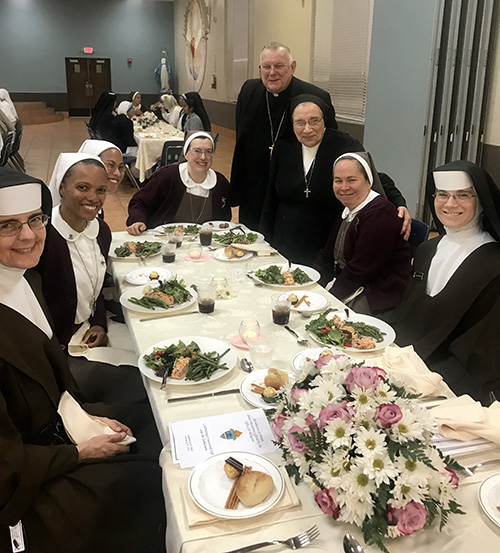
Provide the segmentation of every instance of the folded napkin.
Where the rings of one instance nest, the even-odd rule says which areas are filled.
[[[278,252],[278,251],[268,244],[261,242],[260,243],[248,244],[234,244],[237,248],[242,250],[254,252],[259,256],[268,256]]]
[[[185,500],[184,503],[186,520],[188,528],[195,528],[210,525],[219,521],[230,522],[226,519],[222,519],[205,512],[196,505],[191,498],[188,492],[187,483],[182,484],[181,493]],[[283,467],[279,468],[284,478],[285,488],[282,496],[276,505],[266,512],[266,514],[283,511],[300,505],[300,501],[287,473]],[[240,523],[240,520],[235,521]]]
[[[137,356],[135,352],[130,349],[132,342],[127,326],[110,320],[108,323],[108,346],[89,348],[87,344],[82,344],[82,340],[85,333],[90,327],[88,321],[82,324],[72,337],[68,345],[68,354],[74,357],[84,357],[91,361],[107,363],[117,366],[122,365],[128,365],[137,366]]]
[[[440,433],[445,437],[465,441],[471,440],[477,438],[483,438],[492,442],[500,445],[500,402],[495,402],[488,407],[483,407],[479,402],[475,401],[468,395],[464,395],[459,397],[446,400],[431,410],[431,414],[438,422],[440,429]]]
[[[61,396],[58,407],[58,412],[63,422],[66,431],[71,440],[77,445],[82,443],[93,437],[107,434],[111,435],[117,433],[104,423],[91,417],[66,390]],[[136,442],[136,438],[127,435],[120,443],[126,445]]]
[[[412,346],[403,347],[401,348],[395,345],[390,345],[384,349],[379,359],[370,358],[368,364],[376,364],[396,377],[403,382],[406,386],[410,387],[424,396],[432,396],[442,392],[441,385],[443,379],[441,375],[431,372],[426,365],[414,350]]]

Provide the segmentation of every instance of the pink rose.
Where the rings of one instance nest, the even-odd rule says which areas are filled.
[[[313,415],[310,413],[305,417],[305,421],[309,428],[310,427],[316,428],[317,426],[317,424],[315,420]]]
[[[315,493],[314,498],[317,503],[323,512],[327,515],[329,515],[336,519],[340,516],[340,508],[337,503],[334,496],[336,491],[332,488],[327,488],[329,489],[320,490]]]
[[[346,378],[346,387],[350,392],[355,384],[357,386],[363,390],[374,389],[378,386],[379,382],[384,381],[386,374],[383,370],[376,367],[353,367]]]
[[[427,513],[423,504],[411,500],[404,508],[390,509],[387,515],[388,521],[390,523],[396,523],[399,531],[405,535],[409,535],[423,528],[427,521]]]
[[[315,362],[315,367],[319,369],[325,365],[327,365],[331,360],[335,360],[343,356],[339,354],[333,354],[329,354],[321,355]]]
[[[382,428],[389,428],[396,423],[401,420],[402,416],[402,412],[400,408],[395,404],[381,404],[377,409],[375,413],[374,419],[379,421]]]
[[[353,408],[347,405],[350,403],[346,400],[340,403],[329,404],[319,412],[319,418],[320,422],[324,427],[328,421],[334,418],[340,418],[344,421],[347,422],[351,420]]]
[[[300,453],[304,452],[307,448],[305,444],[296,437],[293,433],[304,434],[309,434],[309,431],[304,429],[297,425],[295,425],[290,428],[288,435],[291,449],[296,452]]]
[[[279,415],[272,420],[272,430],[275,436],[279,439],[282,437],[282,428],[287,418],[283,413],[280,413]]]
[[[294,386],[291,390],[291,399],[292,397],[293,401],[298,402],[302,393],[307,393],[307,391],[308,390],[295,387]]]
[[[455,471],[446,466],[445,469],[446,473],[444,474],[447,474],[451,483],[453,489],[457,489],[459,485],[459,478]]]

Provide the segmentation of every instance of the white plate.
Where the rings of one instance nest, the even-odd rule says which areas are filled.
[[[207,221],[200,226],[204,229],[210,229],[216,232],[226,232],[240,225],[236,223],[228,221],[212,221]],[[229,225],[222,228],[220,228],[220,224]]]
[[[252,233],[257,235],[257,238],[254,243],[260,243],[264,242],[264,235],[256,231],[252,231],[246,230],[248,231],[244,231],[245,234]],[[218,235],[216,233],[213,237],[213,241],[220,243],[218,239]],[[229,229],[225,229],[226,232],[229,232]],[[228,244],[223,244],[226,245]]]
[[[268,369],[262,369],[260,370],[256,370],[246,376],[240,383],[240,392],[244,399],[253,406],[267,410],[273,409],[276,407],[276,403],[268,403],[264,401],[260,395],[251,391],[253,385],[263,385],[265,377],[268,375]],[[289,379],[293,378],[292,374],[289,373]]]
[[[321,310],[328,306],[328,299],[321,294],[310,291],[296,294],[299,301],[302,296],[307,296],[306,300],[307,299],[310,303],[309,307],[304,300],[297,308],[292,305],[292,311],[303,312],[308,313],[312,313],[316,311]],[[286,299],[291,293],[284,292],[280,297],[280,299]]]
[[[296,354],[293,358],[291,362],[292,368],[296,371],[302,371],[304,363],[307,358],[314,360],[314,361],[318,359],[320,355],[323,351],[328,350],[335,354],[343,354],[343,351],[333,346],[329,347],[326,346],[321,348],[311,348],[300,352]],[[347,356],[353,361],[355,360]]]
[[[197,294],[192,288],[188,288],[191,294],[191,298],[187,301],[181,304],[177,304],[167,309],[159,306],[152,309],[147,308],[130,302],[129,299],[133,297],[140,299],[143,295],[143,287],[136,287],[134,288],[130,288],[124,291],[120,297],[119,301],[122,306],[132,311],[149,314],[160,313],[173,313],[185,309],[194,304],[197,300]]]
[[[188,223],[183,222],[179,223],[168,223],[155,227],[153,230],[159,233],[165,233],[167,228],[170,227],[176,227],[180,226],[185,227],[195,225],[198,227],[198,232],[201,227],[199,224],[193,223]],[[194,236],[194,234],[187,234],[186,237]]]
[[[228,258],[224,252],[225,248],[221,248],[214,251],[212,255],[214,259],[221,261],[234,262],[246,260],[253,256],[253,252],[245,252],[243,256],[241,257],[232,258]]]
[[[292,271],[297,268],[299,268],[307,274],[311,279],[311,281],[303,284],[296,284],[292,286],[287,286],[279,284],[268,284],[263,281],[255,275],[256,270],[264,270],[271,266],[271,265],[275,265],[279,267],[283,270],[288,270],[288,264],[272,263],[260,267],[251,273],[250,272],[250,276],[258,282],[270,287],[291,290],[309,286],[317,282],[321,277],[320,273],[314,269],[310,267],[302,265],[296,264],[291,263],[291,269]]]
[[[158,285],[158,280],[168,280],[174,275],[171,271],[165,268],[155,267],[141,267],[131,271],[124,277],[127,282],[134,285],[142,285],[151,284],[154,286]],[[153,272],[157,272],[159,276],[155,279],[150,279],[149,275]]]
[[[478,493],[480,506],[491,521],[498,526],[500,526],[500,510],[496,507],[500,506],[500,474],[496,474],[485,479],[481,484]]]
[[[356,313],[351,310],[349,320],[356,322],[362,322],[379,328],[385,335],[384,339],[380,342],[375,342],[375,348],[367,350],[364,350],[353,347],[343,347],[339,345],[333,345],[332,343],[331,347],[336,347],[347,352],[371,352],[380,350],[393,343],[396,337],[394,329],[388,324],[386,322],[371,316]],[[308,332],[312,339],[325,347],[329,347],[330,345],[320,341],[314,333]],[[339,315],[342,320],[346,319],[340,315]],[[332,319],[335,314],[330,314]]]
[[[113,242],[110,247],[108,257],[114,260],[133,261],[140,261],[140,256],[135,256],[135,254],[131,254],[130,256],[126,257],[120,257],[116,256],[114,252],[116,248],[121,247],[126,242],[156,242],[159,240],[141,240],[136,239],[139,237],[131,237],[131,240],[124,240],[117,242]],[[161,248],[158,252],[147,257],[144,259],[147,260],[159,256],[161,253]]]
[[[253,517],[264,513],[273,507],[279,500],[283,493],[285,484],[284,479],[279,469],[273,462],[258,454],[239,451],[216,454],[199,463],[190,474],[188,485],[190,495],[194,502],[203,510],[217,517],[231,519],[241,519]],[[253,470],[261,471],[270,475],[274,483],[274,489],[263,502],[253,507],[246,507],[240,502],[235,510],[223,508],[234,481],[227,477],[223,469],[226,459],[231,456],[240,461],[246,466],[251,466]]]
[[[214,372],[209,380],[203,379],[197,382],[167,378],[167,384],[171,385],[190,386],[214,381],[228,374],[235,366],[238,360],[235,352],[230,345],[217,339],[199,336],[182,336],[174,338],[166,339],[151,346],[141,353],[138,363],[138,367],[143,374],[150,379],[162,383],[162,378],[156,376],[153,370],[146,366],[143,356],[152,353],[154,347],[160,348],[167,347],[173,344],[177,344],[181,339],[186,345],[193,341],[197,343],[202,352],[215,352],[222,354],[229,348],[230,351],[221,359],[221,363],[226,363],[228,370],[220,369]]]

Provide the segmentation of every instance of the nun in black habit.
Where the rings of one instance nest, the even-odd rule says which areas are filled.
[[[468,161],[455,161],[438,168],[429,175],[426,186],[427,198],[441,235],[422,244],[417,249],[413,269],[413,276],[402,303],[391,318],[397,336],[396,341],[400,346],[413,345],[416,351],[433,371],[440,373],[456,394],[468,394],[486,405],[490,404],[490,391],[500,398],[500,344],[498,330],[500,322],[500,191],[488,173],[480,167]]]
[[[320,98],[312,94],[301,94],[291,99],[290,109],[294,135],[278,140],[274,149],[271,163],[269,184],[261,215],[259,229],[279,252],[293,262],[310,266],[328,239],[332,226],[339,216],[343,207],[333,194],[333,163],[343,153],[365,151],[361,143],[346,133],[328,126],[330,114],[330,106]],[[405,201],[390,178],[386,179],[387,193],[381,189],[377,191],[385,195],[397,206],[405,206]]]
[[[45,229],[51,210],[50,191],[41,180],[4,168],[0,169],[0,552],[13,551],[10,527],[17,528],[24,536],[25,550],[35,553],[105,553],[126,552],[165,553],[165,514],[158,457],[161,445],[155,426],[144,424],[144,404],[134,405],[114,413],[103,404],[83,404],[69,371],[64,355],[50,325],[50,316],[42,297],[39,275],[30,269],[38,262],[45,240]],[[93,437],[76,445],[70,439],[57,410],[62,394],[67,391],[84,407],[114,433]],[[133,434],[138,441],[129,446],[121,442]],[[120,421],[103,418],[116,416]]]

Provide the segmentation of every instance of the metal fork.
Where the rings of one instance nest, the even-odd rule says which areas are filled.
[[[500,459],[492,459],[470,466],[464,466],[463,469],[458,471],[459,476],[466,477],[473,476],[476,471],[482,467],[490,465],[500,464]]]
[[[284,545],[293,550],[301,549],[309,545],[312,541],[318,537],[320,533],[316,525],[314,525],[303,533],[285,540],[274,540],[262,542],[240,548],[225,553],[245,553],[271,545]]]

